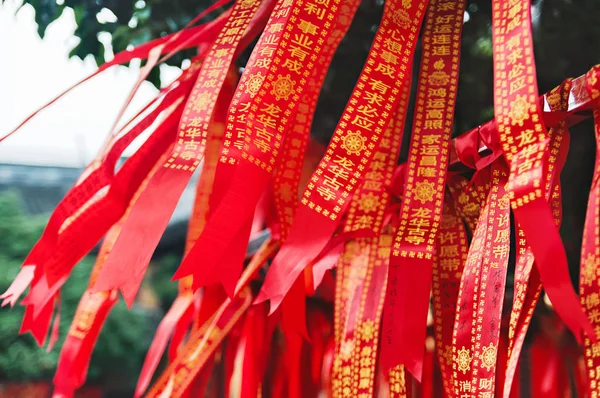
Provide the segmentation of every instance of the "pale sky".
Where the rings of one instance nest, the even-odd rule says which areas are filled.
[[[19,0],[7,0],[0,8],[0,136],[4,135],[32,112],[69,86],[90,74],[97,68],[91,55],[83,61],[76,58],[68,59],[68,53],[79,40],[72,35],[76,27],[72,12],[68,10],[49,27],[43,42],[37,34],[33,8],[26,6],[15,14]],[[66,96],[57,103],[41,113],[13,136],[0,143],[0,163],[7,163],[70,166],[83,166],[91,161],[103,142],[120,108],[137,78],[138,69],[116,66],[104,72]],[[144,83],[131,105],[129,115],[149,101],[158,92],[150,83]],[[165,67],[161,70],[163,81],[175,78],[180,72],[178,68]]]

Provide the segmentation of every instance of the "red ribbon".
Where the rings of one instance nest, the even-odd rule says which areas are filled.
[[[386,109],[394,109],[400,101],[400,92],[410,75],[412,56],[424,12],[425,2],[411,4],[392,1],[386,3],[383,18],[365,67],[353,92],[323,159],[320,163],[303,195],[302,203],[297,210],[292,228],[285,243],[274,260],[258,298],[258,302],[270,300],[270,313],[275,311],[299,275],[324,248],[338,225],[339,219],[356,188],[358,182],[364,175],[380,142],[380,137],[394,113]],[[394,46],[401,37],[408,37],[407,57],[399,57],[401,47]],[[383,46],[390,55],[386,61],[378,50]],[[401,10],[407,13],[406,18],[393,17],[394,13]],[[370,96],[378,100],[370,104],[366,98]],[[372,69],[371,65],[386,65]],[[379,116],[375,122],[373,111]]]
[[[593,328],[583,312],[570,282],[565,250],[554,222],[551,209],[544,196],[543,181],[546,171],[548,144],[548,136],[538,104],[531,30],[531,2],[513,2],[509,0],[494,0],[493,5],[494,84],[496,119],[504,152],[511,167],[509,190],[511,194],[511,204],[516,220],[520,225],[535,257],[537,266],[545,289],[554,304],[554,308],[577,338],[581,338],[583,332],[595,339]]]

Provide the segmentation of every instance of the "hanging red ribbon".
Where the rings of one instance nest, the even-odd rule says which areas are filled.
[[[593,328],[584,313],[570,282],[566,254],[554,221],[550,207],[545,198],[544,187],[548,159],[549,137],[539,109],[531,29],[531,1],[519,2],[511,0],[493,0],[494,102],[500,141],[506,158],[510,166],[509,189],[512,209],[516,220],[521,227],[535,257],[538,270],[545,289],[553,303],[556,311],[577,338],[581,340],[583,332],[595,339]]]
[[[390,260],[386,301],[384,308],[382,362],[385,370],[401,364],[420,382],[421,377],[426,334],[426,323],[430,296],[433,259],[442,211],[449,155],[448,149],[451,135],[458,82],[458,70],[460,54],[460,43],[464,14],[465,2],[461,0],[438,1],[430,0],[423,36],[423,48],[410,150],[407,165],[407,175],[402,204],[400,225],[396,233]]]
[[[600,159],[600,110],[596,109],[594,113],[596,148],[596,159],[593,177],[588,202],[587,211],[582,242],[580,273],[580,283],[579,288],[581,296],[581,303],[592,323],[597,334],[600,335],[600,294],[598,283],[600,258]],[[587,373],[587,393],[591,398],[600,394],[600,343],[594,343],[587,337],[584,341],[584,349],[585,365]],[[591,98],[597,101],[600,97],[599,84],[600,72],[597,68],[586,74],[586,86]]]
[[[294,282],[310,262],[316,258],[326,245],[334,231],[359,182],[364,176],[380,143],[383,132],[393,115],[392,111],[400,101],[401,91],[411,74],[412,56],[423,16],[426,1],[412,2],[391,1],[386,2],[383,19],[373,43],[368,59],[323,159],[315,171],[303,196],[287,241],[282,247],[272,264],[257,301],[270,300],[271,312],[275,311]],[[400,43],[404,39],[408,39],[405,44]]]

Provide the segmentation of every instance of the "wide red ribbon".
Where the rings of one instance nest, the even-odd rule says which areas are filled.
[[[271,312],[275,311],[298,276],[313,259],[323,250],[337,226],[342,215],[358,185],[364,176],[380,143],[383,130],[387,127],[400,100],[402,88],[410,77],[413,53],[424,12],[426,1],[407,2],[391,1],[385,3],[384,15],[365,65],[324,157],[313,174],[296,213],[293,225],[288,238],[271,265],[257,301],[270,300]]]
[[[240,268],[234,264],[223,264],[218,261],[227,251],[238,250],[237,240],[248,238],[239,235],[243,232],[244,221],[249,219],[277,163],[282,143],[298,109],[298,101],[305,90],[316,61],[323,52],[323,42],[333,29],[332,23],[340,12],[339,0],[320,0],[305,6],[292,1],[292,9],[285,12],[293,12],[295,18],[289,19],[273,33],[268,32],[275,26],[269,23],[265,33],[271,33],[275,47],[262,58],[270,63],[269,72],[264,76],[252,70],[245,71],[258,80],[256,87],[250,86],[250,90],[258,90],[251,100],[240,159],[228,189],[215,212],[211,217],[203,234],[183,262],[174,277],[178,278],[194,273],[194,283],[205,284],[204,279],[218,271],[219,281],[230,295]],[[207,271],[201,272],[194,265],[201,260]],[[283,51],[283,58],[274,55]],[[283,36],[280,29],[286,32]],[[253,51],[261,51],[260,47]]]
[[[588,202],[582,242],[579,289],[581,294],[581,303],[593,324],[596,334],[600,336],[600,288],[598,284],[598,278],[600,274],[600,164],[600,109],[595,109],[594,114],[596,145],[596,158],[594,172]],[[584,353],[587,376],[587,395],[595,398],[600,392],[600,343],[594,343],[587,337],[584,341]],[[600,93],[599,71],[597,67],[586,75],[586,87],[592,99],[599,103]]]
[[[452,367],[453,360],[452,351],[452,333],[461,277],[467,255],[468,247],[466,229],[456,209],[457,205],[451,195],[446,194],[444,209],[439,232],[433,271],[432,292],[433,299],[435,348],[442,378],[444,391],[447,396],[452,396],[453,392]]]
[[[194,306],[198,301],[199,297],[193,293],[191,279],[179,281],[179,292],[173,304],[159,325],[147,354],[136,388],[136,396],[140,396],[146,389],[171,336],[171,345],[169,351],[169,358],[174,357],[180,344],[192,322],[195,311]],[[194,204],[188,227],[188,232],[186,237],[185,252],[189,251],[204,227],[208,211],[208,205],[214,179],[215,168],[219,154],[223,131],[223,121],[218,117],[224,114],[229,101],[220,101],[221,108],[217,109],[214,119],[209,128],[206,150],[206,154],[202,168],[202,172],[198,180]],[[236,71],[231,71],[224,85],[223,92],[224,98],[230,98],[237,82],[237,75]]]
[[[460,41],[463,23],[465,2],[461,0],[431,0],[429,6],[423,36],[423,48],[410,150],[407,165],[407,174],[403,197],[400,225],[396,233],[390,260],[386,302],[384,307],[382,363],[385,370],[401,364],[420,382],[422,372],[426,324],[430,296],[433,260],[443,205],[449,154],[449,146],[452,129],[458,82],[458,70],[460,54]]]
[[[497,125],[503,150],[510,166],[509,189],[514,217],[521,227],[534,255],[544,288],[554,304],[554,309],[577,338],[581,340],[583,332],[595,340],[593,328],[583,311],[570,281],[565,250],[556,227],[550,206],[544,196],[544,177],[547,172],[547,157],[549,139],[539,106],[535,70],[531,26],[531,1],[493,0],[494,101]]]
[[[534,258],[533,253],[527,243],[524,232],[517,222],[516,227],[516,257],[513,306],[510,319],[508,338],[508,357],[504,385],[504,396],[507,397],[512,388],[512,384],[517,365],[531,319],[542,290],[542,286],[537,268],[533,268]],[[566,120],[560,122],[549,130],[550,144],[550,150],[548,160],[548,173],[546,177],[545,194],[551,205],[554,219],[557,228],[559,228],[562,220],[562,201],[560,179],[560,174],[566,160],[569,148],[569,134]],[[571,89],[571,79],[568,79],[560,86],[552,90],[547,96],[549,106],[552,111],[565,111],[569,105]]]
[[[92,293],[90,288],[95,284],[98,275],[104,265],[109,254],[133,205],[149,179],[160,165],[157,165],[148,175],[132,199],[132,202],[121,219],[108,232],[102,244],[91,274],[89,285],[80,301],[74,318],[60,354],[57,370],[54,378],[55,390],[55,395],[67,397],[72,396],[75,390],[84,384],[92,352],[100,332],[107,317],[118,298],[118,292],[114,290]]]
[[[186,103],[178,129],[177,143],[170,157],[149,182],[125,224],[122,232],[98,279],[96,288],[100,290],[119,287],[128,305],[132,304],[145,270],[162,234],[168,223],[182,193],[204,155],[208,129],[218,100],[229,102],[229,98],[220,94],[230,65],[245,30],[250,23],[260,3],[258,0],[249,2],[237,1],[230,16],[207,55],[200,69],[198,78]],[[120,265],[127,262],[128,266],[124,271]]]

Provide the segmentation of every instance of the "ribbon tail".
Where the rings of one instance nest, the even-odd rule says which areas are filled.
[[[137,398],[141,396],[147,388],[163,354],[168,342],[169,338],[172,334],[178,321],[189,308],[193,297],[192,295],[178,297],[160,323],[157,329],[153,340],[147,353],[135,390],[135,397]]]
[[[543,285],[552,303],[555,310],[575,336],[577,340],[581,341],[584,331],[592,341],[596,342],[597,338],[592,325],[583,310],[572,285],[563,281],[570,281],[570,276],[566,267],[558,266],[556,259],[566,259],[566,253],[563,245],[548,245],[548,242],[560,240],[559,235],[555,239],[549,239],[548,235],[558,235],[548,203],[544,201],[536,201],[529,204],[524,205],[514,210],[517,220],[524,216],[537,222],[520,223],[523,229],[533,252]],[[545,234],[538,233],[545,230]]]
[[[0,306],[3,307],[10,303],[11,309],[14,305],[19,298],[31,283],[33,279],[34,275],[35,267],[34,265],[27,265],[22,267],[19,273],[9,287],[0,297],[3,300]]]
[[[307,208],[299,207],[296,216],[296,220],[303,218],[304,229],[292,229],[287,240],[273,261],[265,279],[264,283],[255,303],[259,303],[270,299],[270,315],[276,310],[281,302],[278,297],[284,298],[297,278],[303,271],[324,249],[335,229],[335,225],[314,230],[313,225],[319,225],[322,220],[322,216]]]

